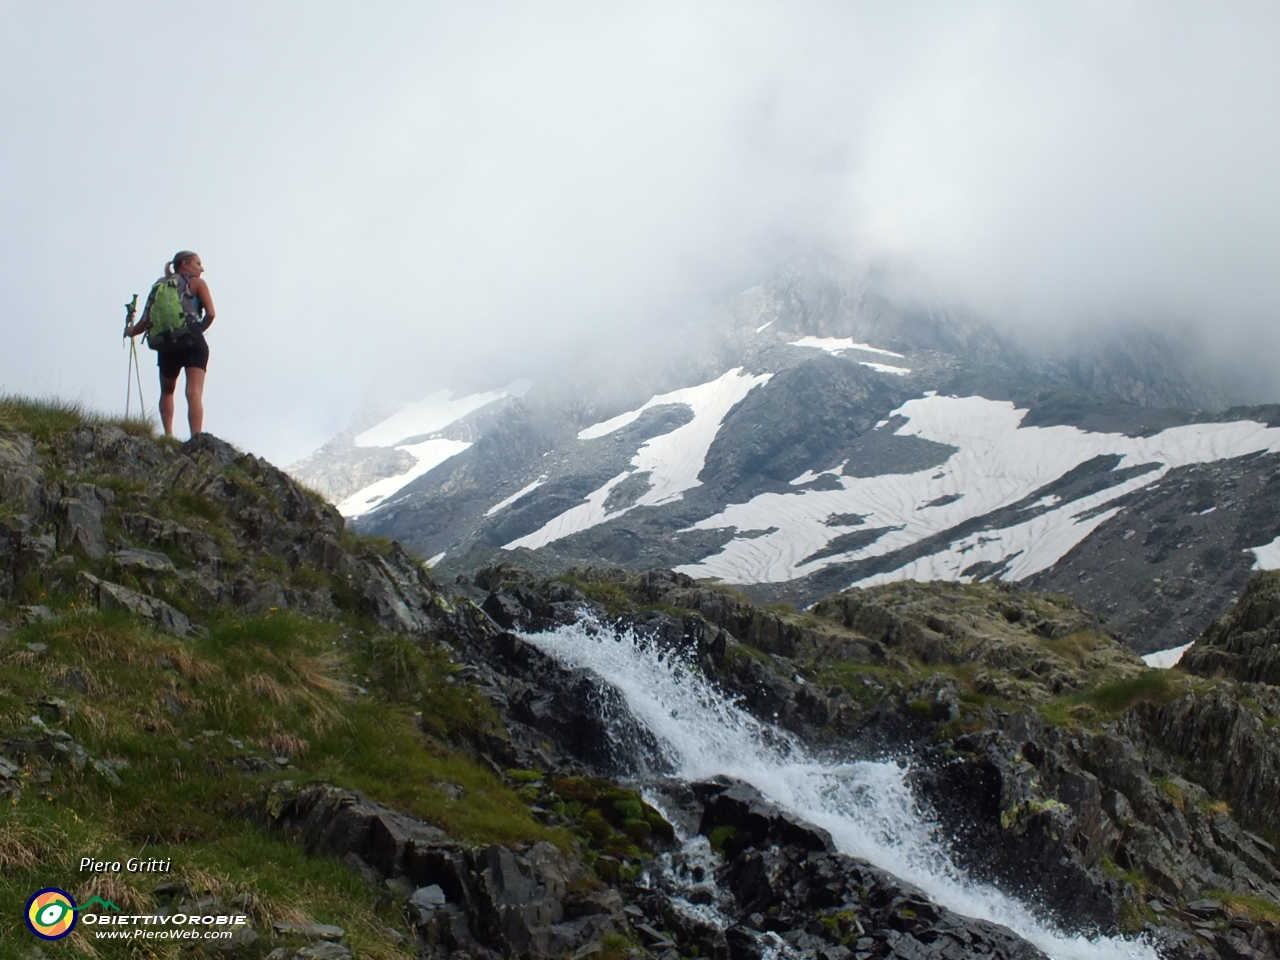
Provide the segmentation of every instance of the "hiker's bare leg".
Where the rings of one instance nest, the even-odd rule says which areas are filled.
[[[203,392],[206,375],[206,371],[196,367],[186,367],[186,394],[190,432],[193,438],[202,431],[204,413],[203,406]]]
[[[168,378],[161,376],[161,393],[159,403],[160,415],[165,435],[170,437],[173,433],[173,423],[177,378]]]

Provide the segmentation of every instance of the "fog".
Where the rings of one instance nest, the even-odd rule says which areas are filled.
[[[651,343],[695,320],[711,299],[760,281],[781,261],[814,247],[894,270],[919,292],[978,311],[1030,335],[1131,321],[1192,327],[1250,375],[1275,377],[1280,277],[1280,8],[1273,3],[736,3],[342,4],[19,4],[0,5],[0,391],[67,396],[113,412],[124,410],[123,302],[145,291],[177,248],[200,251],[220,317],[211,331],[206,429],[285,464],[334,436],[369,396],[420,397],[438,388],[491,388],[521,376],[546,376],[557,359]],[[144,349],[144,396],[155,406],[154,357]]]

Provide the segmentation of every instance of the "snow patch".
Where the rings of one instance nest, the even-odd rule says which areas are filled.
[[[374,509],[411,482],[445,461],[469,448],[472,444],[468,442],[437,438],[414,444],[397,447],[416,457],[416,464],[405,473],[379,480],[350,495],[336,506],[344,517],[356,517]]]
[[[850,338],[821,338],[808,336],[788,344],[793,346],[814,348],[823,350],[833,355],[838,355],[847,350],[858,350],[870,353],[902,359],[906,359],[903,354],[855,342]]]
[[[890,365],[867,361],[857,361],[860,365],[870,368],[878,372],[902,376],[906,376],[911,372],[910,368],[899,367]]]
[[[488,517],[492,516],[513,503],[528,493],[542,485],[547,481],[548,476],[544,474],[515,493],[491,507],[485,512],[484,516]]]
[[[762,332],[770,326],[776,321],[771,320],[756,328],[756,333]]]
[[[1280,536],[1278,536],[1269,543],[1258,547],[1248,548],[1255,555],[1256,561],[1251,569],[1258,571],[1263,571],[1280,569]]]
[[[445,389],[434,392],[418,402],[406,404],[394,414],[354,438],[355,445],[361,447],[392,447],[409,438],[435,433],[468,414],[508,395],[522,396],[532,381],[518,381],[504,390],[473,394],[453,400],[453,391]]]
[[[426,566],[430,568],[438,564],[446,555],[446,552],[441,552],[435,555],[426,561]]]
[[[1141,658],[1147,666],[1160,669],[1168,669],[1174,667],[1181,659],[1183,655],[1190,647],[1194,645],[1194,641],[1183,645],[1158,651],[1145,655]]]
[[[642,412],[654,404],[652,400],[636,410],[626,412],[608,420],[600,422],[579,431],[577,438],[581,441],[597,439],[614,432],[628,425],[638,419]]]
[[[586,501],[558,515],[535,532],[504,545],[507,550],[523,547],[535,549],[619,516],[637,507],[659,505],[681,499],[684,491],[700,485],[697,477],[704,465],[707,452],[728,412],[754,388],[768,381],[773,374],[749,375],[739,367],[708,383],[653,397],[640,408],[595,425],[579,433],[579,439],[588,440],[604,436],[637,419],[644,409],[682,403],[690,408],[693,416],[689,422],[642,444],[631,462],[630,467],[587,496]],[[604,505],[612,489],[634,474],[646,474],[650,488],[631,505],[613,512],[606,512]]]
[[[359,516],[376,508],[409,483],[472,445],[468,442],[432,437],[416,444],[404,444],[405,440],[437,433],[463,417],[504,397],[523,397],[533,385],[533,380],[516,380],[501,390],[472,394],[453,400],[453,391],[446,389],[436,391],[419,401],[403,405],[397,412],[355,437],[353,441],[357,447],[394,447],[409,453],[416,459],[414,465],[403,473],[381,479],[349,495],[336,507],[346,517]]]
[[[809,575],[830,565],[887,555],[973,519],[1015,504],[1097,455],[1120,455],[1116,470],[1149,463],[1152,468],[1112,487],[1063,504],[1043,497],[1036,505],[1050,508],[1031,519],[1002,529],[984,530],[954,541],[944,549],[893,570],[858,581],[858,586],[908,579],[971,580],[978,572],[966,573],[977,562],[1006,580],[1017,581],[1049,567],[1119,511],[1107,505],[1136,490],[1151,486],[1173,468],[1263,452],[1280,452],[1280,430],[1254,421],[1184,425],[1148,437],[1086,432],[1072,426],[1020,427],[1025,412],[1009,402],[932,395],[910,400],[890,415],[907,418],[894,435],[918,437],[958,448],[941,472],[932,467],[916,473],[866,477],[836,476],[841,488],[763,494],[696,523],[691,529],[773,530],[768,534],[732,539],[719,553],[676,569],[695,577],[715,577],[731,583],[781,582]],[[877,541],[849,551],[809,560],[839,534],[824,522],[831,514],[859,513],[868,528],[888,528]],[[1258,549],[1280,568],[1280,544]],[[918,507],[959,494],[964,496],[924,511]]]

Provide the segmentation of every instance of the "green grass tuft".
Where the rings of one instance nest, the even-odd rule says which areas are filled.
[[[114,417],[91,410],[80,403],[56,398],[29,398],[9,394],[0,396],[0,429],[25,433],[40,441],[48,441],[54,436],[86,423],[91,425],[108,424],[116,426],[133,436],[152,437],[156,434],[156,423],[149,417]]]
[[[1232,917],[1254,922],[1264,922],[1272,924],[1280,924],[1280,904],[1265,898],[1246,895],[1226,891],[1210,890],[1205,895],[1223,903],[1227,913]]]
[[[1076,697],[1078,702],[1087,702],[1108,713],[1118,713],[1139,702],[1167,703],[1176,696],[1175,684],[1170,671],[1162,670],[1152,670],[1140,674],[1130,679],[1104,684]]]

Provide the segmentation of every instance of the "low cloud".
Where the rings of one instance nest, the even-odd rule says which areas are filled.
[[[5,14],[0,175],[10,187],[0,199],[0,301],[9,329],[0,374],[5,390],[70,393],[102,406],[121,407],[125,362],[118,344],[119,303],[144,290],[176,248],[200,250],[219,306],[208,390],[209,429],[286,462],[335,434],[370,392],[418,397],[440,387],[487,388],[644,337],[650,343],[693,322],[711,298],[757,282],[779,261],[816,246],[893,269],[917,293],[963,304],[1025,333],[1133,321],[1201,331],[1229,357],[1273,352],[1280,302],[1280,15],[1273,4],[1096,3],[658,4],[624,8],[585,4],[372,5],[358,11],[317,7],[305,17],[263,4],[229,4],[190,15],[159,4],[27,6]]]

